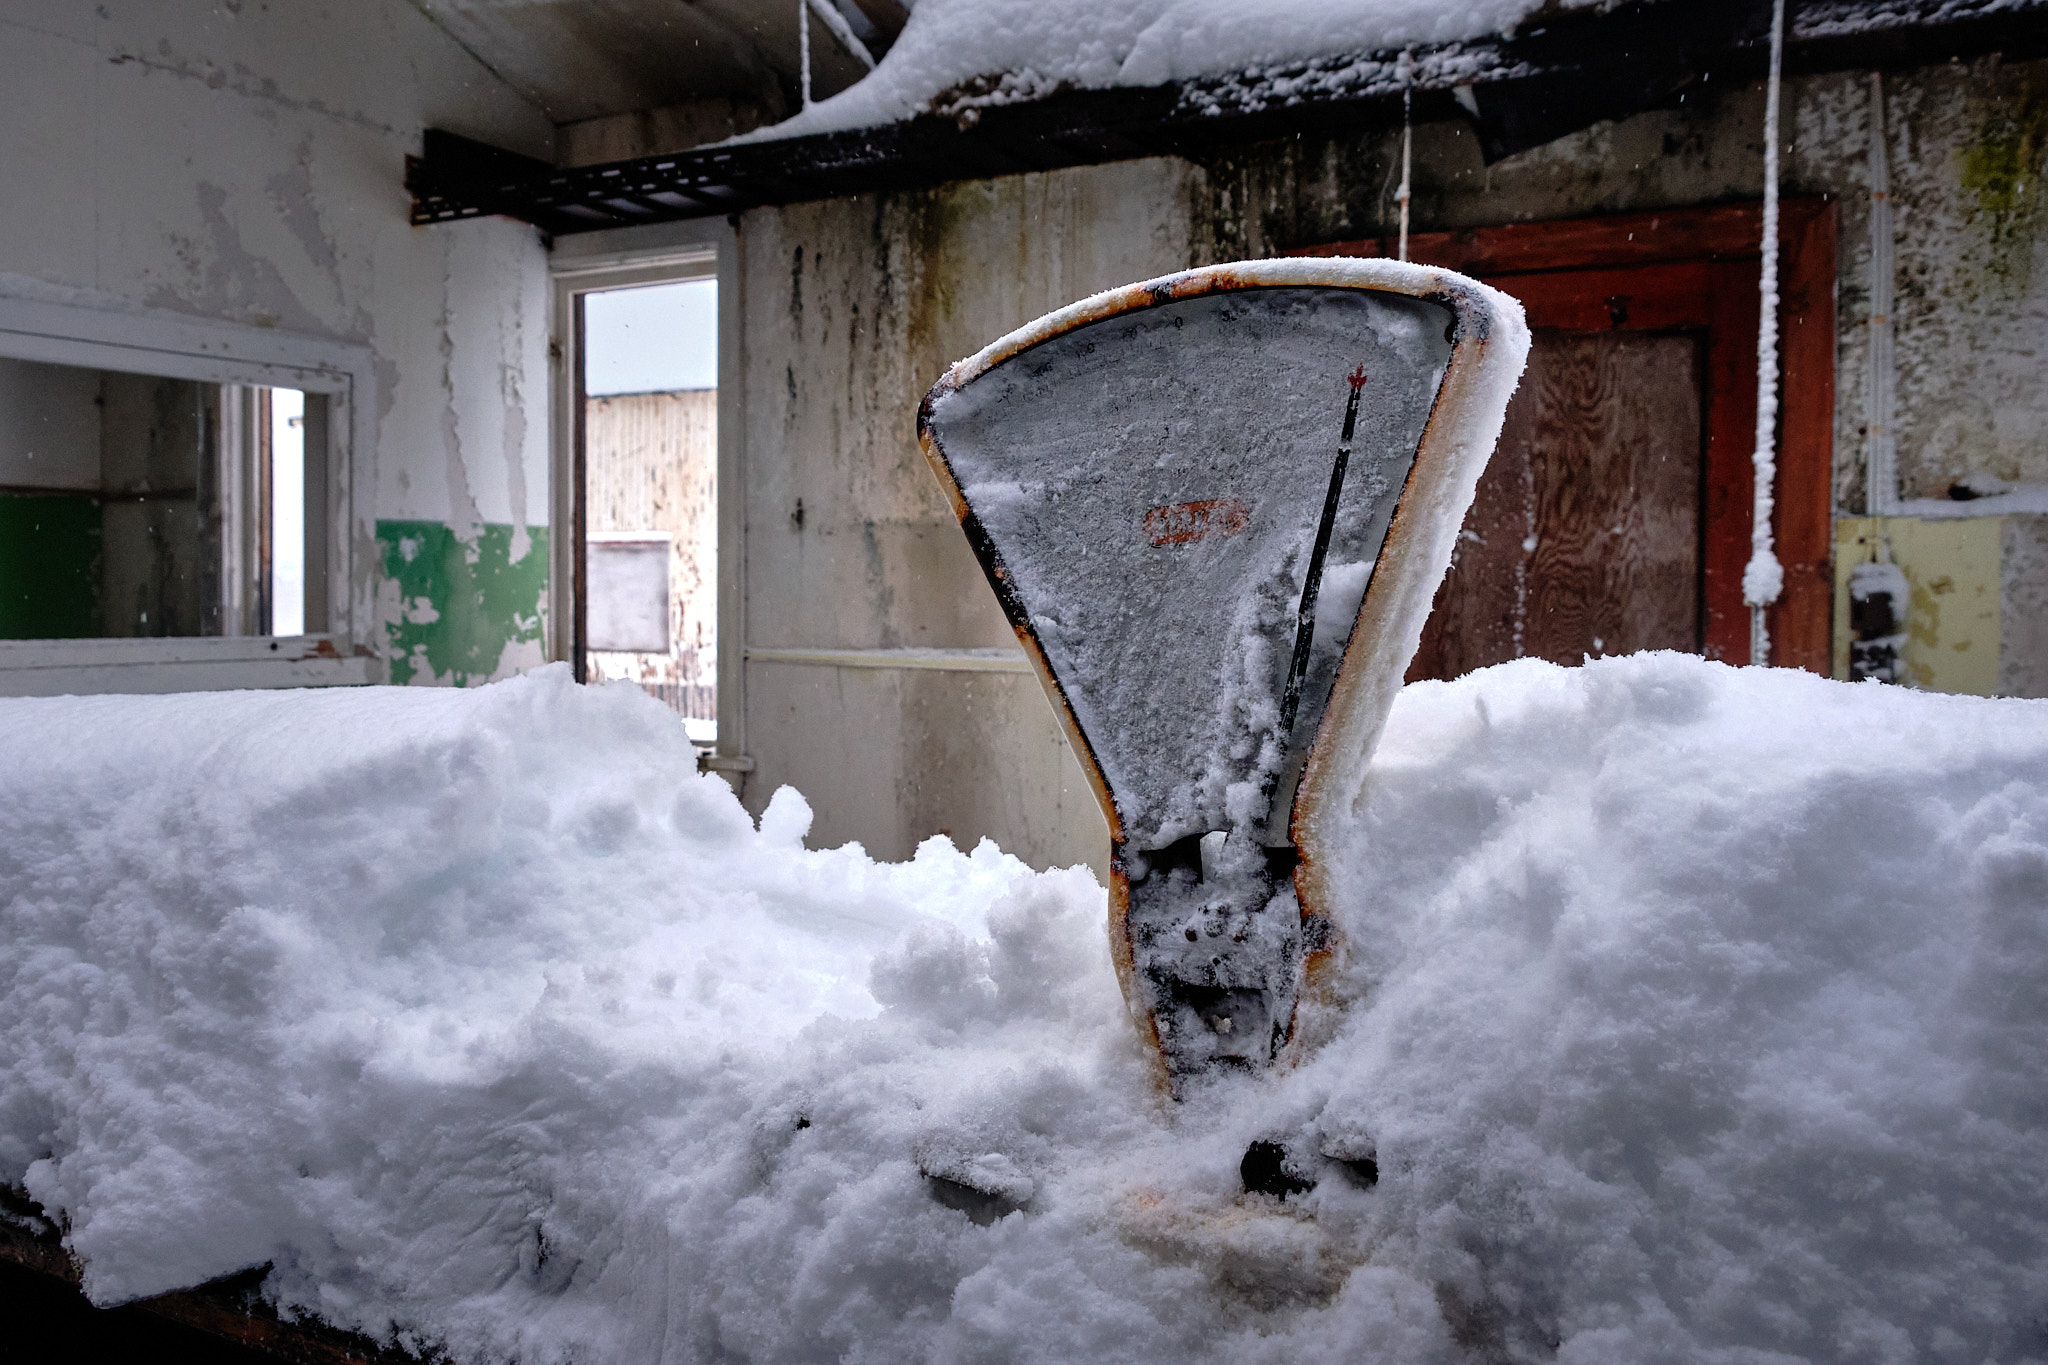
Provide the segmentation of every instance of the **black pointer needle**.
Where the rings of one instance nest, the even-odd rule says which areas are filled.
[[[1347,401],[1340,442],[1308,566],[1297,616],[1297,629],[1292,660],[1281,703],[1281,733],[1292,734],[1313,643],[1314,616],[1322,575],[1349,461],[1361,391],[1368,378],[1361,364],[1348,378],[1350,389]]]

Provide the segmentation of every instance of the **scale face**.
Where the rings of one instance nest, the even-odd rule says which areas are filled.
[[[1428,509],[1449,533],[1388,538],[1391,526],[1423,520],[1412,490],[1462,337],[1472,364],[1475,290],[1361,288],[1343,262],[1291,261],[1194,271],[1077,305],[953,368],[928,397],[919,424],[929,458],[1095,782],[1113,833],[1112,935],[1128,998],[1156,1038],[1173,1082],[1220,1065],[1255,1068],[1273,1061],[1290,1036],[1305,963],[1328,944],[1328,927],[1296,890],[1305,850],[1295,832],[1304,779],[1367,601],[1381,592],[1383,554],[1447,553],[1472,492]],[[1398,266],[1439,286],[1455,277]]]

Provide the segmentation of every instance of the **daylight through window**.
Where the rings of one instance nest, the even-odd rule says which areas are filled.
[[[584,294],[584,464],[583,656],[588,681],[630,679],[681,713],[693,740],[706,745],[716,738],[716,522],[717,381],[716,281],[709,279]]]

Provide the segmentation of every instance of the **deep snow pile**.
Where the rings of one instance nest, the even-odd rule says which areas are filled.
[[[844,92],[736,141],[762,140],[882,125],[930,112],[958,115],[982,106],[1036,99],[1063,89],[1158,85],[1166,82],[1228,78],[1235,99],[1255,97],[1245,83],[1278,82],[1268,95],[1284,100],[1289,80],[1334,81],[1394,88],[1408,76],[1380,57],[1406,45],[1454,43],[1506,33],[1544,7],[1545,0],[1184,0],[918,0],[902,33],[872,73]],[[1343,59],[1330,68],[1307,73],[1302,67],[1329,58]],[[1458,53],[1430,53],[1429,61],[1457,63]],[[1564,0],[1562,8],[1582,7],[1598,0]],[[833,41],[823,32],[813,31],[813,43]]]
[[[1389,724],[1341,874],[1346,960],[1302,1066],[1161,1100],[1115,992],[1093,880],[933,842],[903,866],[801,848],[802,802],[782,794],[756,831],[716,779],[696,777],[674,719],[630,688],[577,689],[557,670],[474,692],[348,692],[0,702],[0,1175],[64,1216],[97,1297],[151,1293],[266,1261],[287,1305],[469,1357],[552,1359],[1319,1361],[1557,1358],[1571,1361],[2020,1360],[2048,1352],[2048,705],[1946,698],[1651,655],[1564,670],[1530,661],[1404,692]],[[1238,1162],[1256,1139],[1279,1143],[1313,1190],[1284,1200],[1241,1192]]]

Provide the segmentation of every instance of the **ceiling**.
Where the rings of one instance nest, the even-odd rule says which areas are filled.
[[[413,0],[438,26],[560,124],[711,99],[740,99],[776,109],[795,107],[799,85],[798,0]],[[851,85],[867,70],[815,17],[810,25],[813,96],[820,99]],[[880,49],[868,2],[842,5],[853,28]]]
[[[1388,61],[1358,64],[1311,82],[1282,70],[1296,93],[1275,99],[1273,85],[1231,78],[1203,84],[1068,90],[1028,101],[988,105],[972,120],[934,113],[856,130],[776,137],[733,146],[692,147],[547,165],[431,127],[406,172],[414,224],[452,222],[495,213],[520,218],[555,235],[735,213],[750,208],[1147,157],[1208,158],[1229,147],[1365,130],[1382,134],[1401,128],[1409,95],[1418,122],[1467,121],[1490,161],[1606,120],[1675,104],[1694,88],[1740,86],[1767,69],[1770,0],[1727,0],[1717,5],[1635,2],[1585,9],[1513,36],[1413,52],[1415,76],[1407,88],[1380,81]],[[2048,57],[2048,0],[1802,0],[1787,22],[1785,70],[1798,74],[1903,69],[1997,52],[2014,61]],[[467,0],[466,13],[556,12],[583,17],[614,9],[594,4]],[[745,39],[772,80],[777,58],[766,20]],[[715,0],[689,6],[675,0],[675,12],[634,4],[625,10],[709,17]],[[699,60],[678,89],[707,91],[715,73]],[[895,0],[842,0],[864,12]],[[567,62],[539,63],[556,80]],[[600,75],[623,90],[623,75]]]

